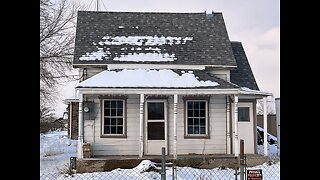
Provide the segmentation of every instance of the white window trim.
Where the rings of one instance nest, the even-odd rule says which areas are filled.
[[[126,138],[127,137],[126,120],[126,100],[124,99],[118,99],[120,98],[113,99],[107,98],[109,99],[102,99],[101,107],[102,105],[101,112],[101,137],[119,138],[124,137]],[[122,101],[123,103],[123,133],[121,134],[104,134],[104,121],[105,123],[104,107],[105,101]]]
[[[185,138],[209,138],[209,118],[208,113],[209,115],[209,110],[208,106],[209,104],[209,100],[201,99],[186,99],[185,102]],[[205,134],[188,134],[188,102],[205,102],[206,104],[205,111],[206,109],[205,118],[206,125],[205,128]]]

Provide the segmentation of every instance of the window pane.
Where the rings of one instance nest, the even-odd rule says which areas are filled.
[[[116,112],[117,110],[117,114],[115,115],[119,116],[123,116],[123,109],[117,109]]]
[[[117,134],[123,134],[123,126],[117,126]]]
[[[193,117],[193,110],[192,109],[188,109],[188,117]]]
[[[104,126],[104,134],[110,134],[110,126]]]
[[[200,129],[199,131],[199,126],[195,126],[194,129],[194,134],[199,134],[200,132],[199,133]]]
[[[199,122],[199,118],[194,118],[194,125],[199,125],[200,123]]]
[[[194,109],[196,110],[200,108],[200,103],[198,102],[194,102]]]
[[[111,108],[116,108],[116,101],[111,101]]]
[[[111,125],[116,125],[116,118],[111,118]]]
[[[193,109],[193,102],[186,102],[188,103],[188,107],[186,108],[190,109]]]
[[[205,110],[200,110],[200,116],[198,117],[206,117],[206,110],[204,109]]]
[[[148,119],[151,120],[163,120],[164,118],[164,103],[160,102],[148,102]]]
[[[193,126],[188,126],[188,134],[193,134]]]
[[[121,108],[122,110],[123,106],[123,101],[117,101],[117,108]]]
[[[110,118],[105,118],[104,124],[106,125],[110,125]]]
[[[200,118],[200,124],[201,126],[205,126],[206,125],[205,121],[206,123],[205,118]]]
[[[116,134],[116,126],[111,126],[111,134]]]
[[[110,116],[110,109],[104,109],[104,116]]]
[[[205,107],[206,102],[202,101],[201,103],[200,101],[200,109],[203,109],[204,110],[206,106]]]
[[[104,108],[110,108],[110,101],[104,101]]]
[[[194,117],[199,117],[200,115],[200,113],[198,109],[195,109],[194,112]]]
[[[116,109],[111,109],[111,116],[116,116],[116,111],[117,113]]]
[[[123,125],[123,119],[121,118],[117,118],[117,125]]]
[[[205,127],[200,127],[200,134],[206,134],[205,129]]]
[[[188,118],[188,126],[193,125],[194,125],[193,118]]]
[[[249,114],[249,107],[238,107],[238,121],[250,121]]]
[[[148,122],[148,140],[164,140],[165,138],[164,133],[165,135],[164,122]]]

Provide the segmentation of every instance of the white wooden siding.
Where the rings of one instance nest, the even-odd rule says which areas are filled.
[[[100,104],[100,100],[96,98],[94,101],[95,103],[95,110],[99,112],[96,117],[94,121],[94,127],[96,131],[92,132],[93,128],[85,128],[84,135],[85,141],[91,143],[92,153],[94,155],[138,155],[139,147],[139,95],[129,95],[126,103],[126,107],[127,111],[126,112],[127,134],[127,138],[100,138],[101,132],[101,119]]]
[[[96,95],[94,99],[95,105],[96,116],[95,120],[85,120],[84,125],[84,140],[92,145],[92,154],[97,155],[139,155],[139,95],[128,95],[128,98],[126,102],[127,106],[126,114],[127,118],[127,138],[100,138],[101,132],[100,105],[100,101]],[[192,153],[201,154],[222,154],[226,153],[226,98],[222,95],[218,95],[210,97],[209,112],[209,129],[210,139],[185,139],[184,136],[185,121],[184,106],[184,102],[181,95],[178,99],[177,112],[177,154],[188,154]],[[174,142],[173,135],[173,95],[168,100],[168,146],[169,154],[173,155],[173,146]]]

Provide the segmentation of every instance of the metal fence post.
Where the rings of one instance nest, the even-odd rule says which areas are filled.
[[[245,175],[244,168],[245,165],[244,160],[244,141],[242,138],[240,141],[240,156],[239,154],[240,158],[240,180],[244,180],[244,173]]]
[[[165,147],[162,147],[162,151],[161,166],[161,180],[166,180],[166,166],[165,151]]]

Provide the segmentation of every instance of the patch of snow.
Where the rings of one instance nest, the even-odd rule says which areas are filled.
[[[135,69],[131,70],[124,69],[124,70],[116,72],[117,71],[111,71],[107,70],[103,71],[96,75],[78,84],[79,87],[194,87],[215,86],[220,85],[216,82],[213,82],[209,80],[205,81],[200,80],[200,81],[196,78],[194,74],[190,73],[184,73],[180,75],[172,71],[167,69],[157,70]]]
[[[169,61],[173,61],[177,58],[174,57],[174,54],[169,55],[168,53],[163,53],[165,54],[159,53],[135,53],[131,54],[125,55],[120,55],[120,57],[116,57],[112,60],[117,61],[124,61],[147,62],[156,62]],[[142,50],[137,48],[136,50]]]
[[[185,38],[179,37],[170,37],[172,36],[164,37],[165,36],[158,37],[157,35],[153,36],[111,36],[108,35],[101,38],[105,40],[106,41],[100,41],[99,44],[102,45],[121,45],[125,44],[130,45],[136,45],[140,46],[144,45],[149,46],[158,46],[166,44],[172,45],[175,44],[186,44],[187,41],[189,41],[193,40],[193,37],[183,37]]]
[[[106,51],[106,52],[102,49],[104,48],[98,48],[98,51],[96,51],[89,53],[87,51],[86,55],[81,55],[83,56],[78,59],[81,60],[102,60],[102,57],[109,58],[107,57],[106,57],[109,52],[110,51]]]

